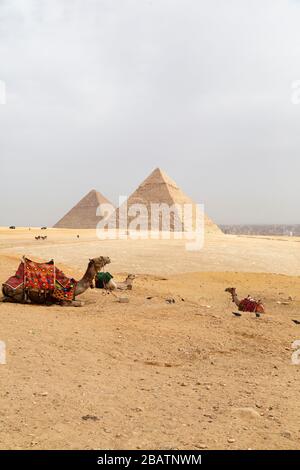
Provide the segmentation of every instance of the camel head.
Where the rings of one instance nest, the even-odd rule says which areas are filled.
[[[100,257],[92,259],[90,259],[89,264],[90,266],[93,265],[97,273],[106,265],[111,263],[111,261],[109,257],[105,257],[101,256]]]
[[[225,292],[229,292],[231,295],[235,295],[236,291],[236,288],[232,287],[231,288],[229,287],[225,289]]]

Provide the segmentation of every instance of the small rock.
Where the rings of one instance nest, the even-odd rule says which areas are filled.
[[[235,443],[236,442],[235,439],[231,438],[229,438],[228,441],[228,443]]]
[[[285,438],[290,439],[292,438],[292,433],[289,431],[283,431],[282,433],[281,431],[281,436]]]
[[[194,447],[201,449],[206,449],[209,447],[207,445],[203,444],[198,444]]]
[[[91,415],[84,415],[86,416],[82,416],[82,420],[87,421],[89,420],[94,421],[99,421],[99,418],[97,416]]]
[[[247,419],[260,418],[260,414],[253,408],[249,407],[246,407],[242,408],[237,408],[233,411],[237,414],[242,418]]]

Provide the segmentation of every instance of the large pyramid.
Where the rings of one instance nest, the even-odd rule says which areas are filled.
[[[124,216],[124,211],[126,215],[126,209],[124,204],[117,209],[115,213],[117,224],[117,228],[125,229],[130,227],[130,224],[137,216],[130,214],[130,208],[134,211],[132,206],[136,204],[141,204],[147,208],[148,214],[151,214],[151,204],[165,204],[170,207],[175,204],[182,208],[186,204],[191,205],[191,226],[195,229],[196,211],[196,203],[182,191],[172,179],[159,168],[157,168],[149,175],[129,198],[126,202],[127,206],[127,220]],[[182,210],[181,208],[178,213],[174,212],[168,222],[168,228],[165,227],[161,215],[159,220],[156,220],[156,229],[151,224],[151,215],[148,216],[148,230],[156,230],[185,231],[186,229],[182,219]],[[204,214],[204,223],[206,232],[221,232],[219,228]],[[143,223],[143,227],[147,222],[143,222],[143,217],[141,214],[139,218]]]
[[[111,204],[103,195],[95,190],[92,190],[84,197],[60,220],[54,225],[54,228],[61,228],[84,229],[96,229],[97,225],[101,220],[101,216],[97,216],[97,210],[101,204]]]

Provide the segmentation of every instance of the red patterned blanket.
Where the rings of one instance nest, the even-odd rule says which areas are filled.
[[[264,312],[264,308],[261,302],[251,298],[252,297],[248,297],[240,301],[239,308],[239,310],[245,312],[257,312],[262,313]]]
[[[5,285],[6,285],[13,289],[17,289],[18,288],[24,284],[24,263],[22,262],[19,266],[19,267],[15,275],[9,278],[4,284]]]
[[[9,278],[4,284],[10,287],[16,289],[22,286],[28,291],[32,290],[41,292],[42,293],[50,294],[55,298],[59,300],[73,300],[77,283],[74,279],[66,277],[63,272],[56,267],[53,260],[47,263],[37,263],[24,257],[15,275]]]

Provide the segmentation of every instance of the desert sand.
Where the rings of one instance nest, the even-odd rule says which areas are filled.
[[[38,229],[18,229],[14,231],[2,228],[0,232],[0,279],[3,283],[16,269],[22,254],[37,260],[54,258],[58,266],[78,278],[84,271],[89,258],[107,254],[112,260],[109,270],[119,279],[130,272],[138,274],[133,291],[128,292],[129,304],[118,303],[112,295],[103,295],[102,291],[90,290],[81,297],[86,303],[82,308],[47,307],[0,303],[0,340],[7,344],[7,365],[0,365],[0,449],[203,449],[300,449],[300,365],[292,365],[292,342],[300,339],[300,327],[291,320],[300,320],[300,271],[299,238],[244,237],[215,235],[207,238],[201,252],[187,252],[182,240],[121,240],[99,241],[92,230],[47,230],[48,240],[36,241],[33,236],[42,232]],[[252,295],[263,299],[268,313],[257,320],[254,314],[244,314],[239,319],[231,314],[235,309],[224,289],[229,286],[237,286],[240,296]],[[176,303],[165,302],[171,296]]]

